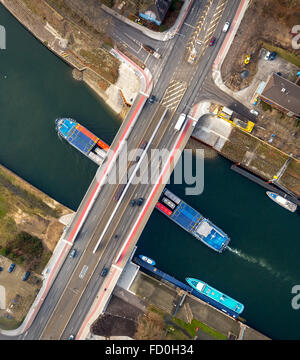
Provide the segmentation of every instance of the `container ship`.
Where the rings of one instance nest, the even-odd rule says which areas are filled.
[[[212,249],[220,253],[225,250],[231,239],[225,233],[208,219],[204,217],[198,212],[170,191],[165,188],[162,193],[156,205],[157,209],[168,217],[173,221],[206,245]]]
[[[272,192],[268,191],[266,192],[270,199],[271,199],[278,204],[288,210],[292,212],[295,212],[297,208],[297,205],[281,196],[279,194]]]
[[[104,142],[97,137],[76,121],[72,119],[68,118],[61,118],[56,120],[56,129],[59,135],[63,138],[82,153],[87,156],[92,160],[98,165],[101,165],[106,157],[109,146]]]
[[[187,283],[194,289],[201,294],[206,298],[206,302],[210,303],[210,299],[219,304],[218,308],[219,307],[222,311],[227,312],[227,310],[233,311],[238,315],[242,313],[244,309],[244,305],[210,286],[204,282],[194,278],[186,278]]]

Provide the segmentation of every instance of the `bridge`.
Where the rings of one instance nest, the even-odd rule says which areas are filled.
[[[119,278],[126,263],[155,206],[164,187],[163,178],[173,170],[193,130],[194,119],[190,116],[180,131],[173,129],[181,112],[189,113],[205,79],[208,75],[222,43],[221,39],[223,22],[219,24],[221,19],[228,20],[233,18],[240,4],[237,0],[230,2],[230,6],[226,6],[226,0],[219,3],[208,1],[205,9],[206,17],[205,22],[201,17],[204,4],[195,1],[188,9],[185,20],[189,26],[182,25],[180,32],[167,42],[161,59],[152,58],[150,64],[153,70],[140,69],[116,49],[112,50],[113,54],[131,65],[141,80],[141,91],[136,98],[112,143],[108,156],[97,172],[71,223],[67,228],[44,274],[45,278],[43,287],[21,328],[14,334],[27,339],[68,339],[71,334],[75,334],[77,339],[83,339],[87,327],[96,312],[104,309],[112,291]],[[137,183],[130,180],[119,200],[114,200],[119,184],[111,184],[109,180],[114,173],[122,172],[120,178],[126,177],[126,172],[132,165],[132,161],[126,161],[126,166],[121,166],[126,145],[128,151],[139,148],[145,140],[148,144],[143,154],[149,155],[152,149],[168,150],[168,156],[152,176],[153,181],[147,184]],[[211,48],[206,46],[200,58],[191,65],[186,60],[188,50],[185,46],[194,35],[194,30],[199,23],[199,18],[204,29],[198,29],[197,36],[205,35],[206,27],[213,20],[213,30],[210,26],[211,33],[218,32],[220,39],[216,46]],[[78,254],[75,261],[68,258],[69,252],[75,241]],[[141,156],[136,169],[146,169],[150,167],[150,156],[146,160],[146,167],[140,167],[143,160]],[[142,206],[131,206],[131,199],[144,198]],[[159,101],[151,105],[147,100],[152,92]],[[103,268],[109,268],[108,275],[104,278],[100,275]],[[12,335],[8,332],[2,331],[3,334]],[[135,33],[138,37],[146,36]]]

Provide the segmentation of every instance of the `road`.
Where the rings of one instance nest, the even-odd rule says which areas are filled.
[[[27,332],[15,338],[24,339],[66,339],[72,334],[77,334],[82,323],[104,281],[100,274],[103,267],[111,268],[117,254],[131,228],[141,211],[140,207],[131,207],[130,202],[132,198],[147,198],[153,188],[153,184],[146,185],[140,184],[129,186],[119,207],[113,198],[118,185],[104,184],[91,210],[77,236],[74,246],[78,251],[78,255],[75,259],[67,258],[59,272],[33,323]],[[142,141],[148,140],[153,136],[151,147],[161,149],[171,149],[174,145],[177,135],[173,128],[180,113],[189,111],[199,98],[207,95],[213,99],[214,91],[212,84],[207,85],[207,77],[210,73],[212,64],[222,43],[224,35],[221,31],[224,22],[232,19],[239,4],[238,0],[230,2],[225,8],[213,31],[218,40],[214,47],[208,47],[197,63],[192,65],[185,63],[186,45],[193,33],[206,3],[196,1],[191,9],[179,34],[166,43],[156,42],[117,20],[113,20],[113,36],[118,37],[130,47],[150,69],[154,79],[154,86],[153,93],[157,99],[169,109],[165,120],[153,134],[160,120],[160,114],[162,106],[157,103],[151,105],[147,102],[128,138],[128,150],[138,148]],[[157,49],[162,55],[162,59],[158,60],[141,49],[139,43],[145,43]],[[114,150],[119,142],[127,122],[124,122],[110,147]],[[217,4],[213,4],[207,16],[207,29],[214,15]],[[93,254],[94,247],[103,233],[103,237],[97,251]],[[104,233],[107,222],[114,211],[115,216]],[[88,191],[87,196],[93,191],[96,180],[94,179]],[[86,264],[87,270],[83,278],[78,277]],[[131,111],[140,100],[141,94],[136,99]],[[217,91],[219,98],[224,96]],[[176,93],[171,91],[176,87]],[[82,200],[83,207],[86,200]],[[145,220],[140,231],[145,225]],[[156,205],[154,201],[152,208]]]

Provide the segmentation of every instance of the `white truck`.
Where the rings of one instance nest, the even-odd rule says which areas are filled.
[[[176,131],[180,131],[186,119],[186,114],[182,113],[179,117],[174,128]]]

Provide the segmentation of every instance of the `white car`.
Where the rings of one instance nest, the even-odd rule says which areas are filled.
[[[257,111],[253,109],[252,110],[251,108],[250,113],[256,116],[260,115],[259,114],[258,111]]]
[[[269,60],[271,53],[270,51],[267,51],[265,57],[264,58],[265,60]]]
[[[228,21],[226,22],[225,23],[222,31],[225,32],[227,32],[229,28],[230,24]]]

